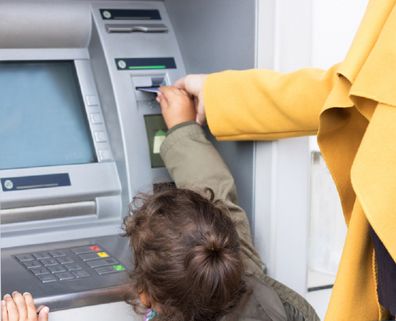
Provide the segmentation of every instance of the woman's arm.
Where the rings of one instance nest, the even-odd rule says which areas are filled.
[[[183,78],[175,84],[179,87],[185,89],[192,95],[196,97],[197,118],[202,122],[206,118],[212,134],[221,140],[269,140],[290,137],[316,134],[319,126],[319,115],[326,100],[333,87],[334,80],[338,77],[337,65],[326,71],[312,68],[308,68],[289,73],[283,73],[267,70],[225,71],[207,75],[189,75]]]

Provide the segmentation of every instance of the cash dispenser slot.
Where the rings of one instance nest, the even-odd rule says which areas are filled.
[[[165,33],[169,30],[167,26],[163,24],[106,24],[106,29],[108,33]]]
[[[82,202],[66,203],[60,204],[35,206],[4,209],[0,209],[0,216],[1,224],[7,224],[31,221],[37,221],[49,219],[67,218],[79,216],[96,215],[97,210],[95,201],[84,201]]]

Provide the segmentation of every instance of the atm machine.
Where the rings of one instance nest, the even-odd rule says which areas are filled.
[[[255,1],[209,1],[179,0],[161,1],[4,1],[0,2],[0,186],[1,252],[1,289],[3,294],[15,290],[32,292],[38,304],[45,304],[55,311],[124,300],[128,292],[128,272],[133,262],[127,239],[121,236],[123,219],[128,213],[128,205],[135,194],[168,188],[172,183],[159,154],[159,147],[166,129],[153,93],[159,86],[171,84],[188,72],[209,72],[229,68],[248,68],[254,66]],[[235,176],[241,195],[241,205],[252,213],[253,161],[253,145],[249,143],[225,143],[217,145]],[[233,36],[241,38],[238,43]]]

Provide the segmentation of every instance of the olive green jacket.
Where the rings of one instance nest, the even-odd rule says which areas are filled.
[[[207,188],[211,188],[215,194],[215,198],[224,201],[228,208],[230,216],[240,237],[242,256],[245,268],[246,280],[249,287],[253,292],[245,301],[242,307],[224,318],[224,320],[238,320],[251,321],[255,320],[276,321],[318,321],[319,319],[314,310],[305,299],[284,285],[272,279],[264,273],[264,265],[254,247],[252,241],[248,219],[244,210],[237,205],[237,195],[233,178],[226,165],[212,144],[207,140],[201,127],[193,122],[189,122],[176,127],[171,130],[161,147],[161,155],[170,174],[178,187],[187,188],[200,192]]]

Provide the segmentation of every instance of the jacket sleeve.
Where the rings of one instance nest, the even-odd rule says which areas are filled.
[[[208,125],[213,135],[219,140],[270,140],[282,138],[317,134],[319,124],[319,116],[322,108],[333,86],[333,82],[337,76],[337,65],[327,71],[311,68],[285,74],[268,70],[227,71],[210,74],[204,84],[204,102]]]
[[[195,123],[189,123],[184,126],[171,130],[161,147],[161,155],[167,168],[177,187],[188,188],[202,193],[207,188],[211,188],[214,192],[215,198],[224,201],[240,238],[243,257],[246,270],[254,273],[258,271],[263,271],[264,266],[253,246],[248,219],[244,210],[237,205],[237,198],[236,189],[233,178],[226,165],[217,151],[211,143],[207,140],[201,127]]]

